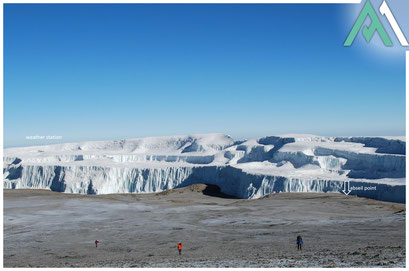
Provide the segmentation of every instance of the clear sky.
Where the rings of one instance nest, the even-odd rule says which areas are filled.
[[[381,18],[395,48],[377,47],[378,33],[374,37],[374,42],[367,44],[360,33],[350,49],[342,46],[363,5],[284,5],[280,4],[268,5],[139,5],[88,5],[6,4],[4,10],[4,147],[41,144],[45,142],[27,140],[25,136],[44,135],[62,136],[62,140],[47,141],[48,144],[72,141],[133,138],[137,137],[221,132],[239,139],[287,133],[309,133],[321,135],[405,135],[405,68],[404,53],[385,18]],[[408,17],[401,13],[408,8],[407,0],[390,1],[390,6],[404,33],[409,33]],[[379,1],[372,1],[376,10]],[[406,2],[406,8],[396,8]]]

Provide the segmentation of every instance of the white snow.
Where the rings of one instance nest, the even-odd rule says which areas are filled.
[[[3,158],[4,166],[4,188],[38,188],[71,193],[96,193],[100,194],[115,193],[140,193],[155,192],[196,183],[216,184],[225,192],[241,198],[255,198],[276,192],[338,192],[343,189],[344,180],[356,184],[376,184],[378,190],[356,194],[382,200],[405,202],[405,137],[324,137],[312,135],[290,135],[272,136],[240,142],[235,142],[230,136],[221,134],[196,134],[198,135],[141,138],[116,141],[97,141],[5,149]]]

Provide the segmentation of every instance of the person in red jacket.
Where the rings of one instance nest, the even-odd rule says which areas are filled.
[[[182,251],[183,245],[180,241],[177,246],[179,253],[180,256]]]
[[[97,240],[95,240],[95,242],[96,248],[98,245],[99,241]]]

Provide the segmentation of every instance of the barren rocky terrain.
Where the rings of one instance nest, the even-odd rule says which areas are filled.
[[[153,194],[77,195],[39,190],[4,190],[4,267],[405,267],[405,205],[378,201],[335,193],[281,193],[254,200],[235,199],[217,191],[217,186],[194,185],[189,187]],[[304,242],[303,251],[297,251],[295,241],[298,234],[302,235]],[[183,254],[179,257],[176,246],[179,240],[184,244]],[[97,249],[94,243],[96,239],[101,241]]]

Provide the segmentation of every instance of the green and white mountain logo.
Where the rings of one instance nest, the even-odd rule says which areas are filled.
[[[377,31],[385,46],[393,46],[392,42],[373,7],[369,0],[367,0],[348,36],[344,43],[345,47],[351,46],[356,37],[365,21],[368,16],[371,20],[370,26],[363,26],[362,33],[368,44]],[[390,9],[385,0],[384,0],[381,5],[379,9],[380,13],[385,16],[402,46],[409,46],[409,45],[394,16]]]

